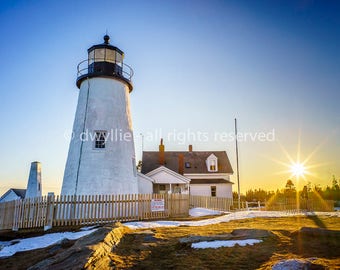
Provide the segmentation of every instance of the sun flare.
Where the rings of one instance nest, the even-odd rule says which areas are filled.
[[[315,172],[314,172],[316,168],[325,166],[328,163],[318,163],[310,164],[312,159],[317,153],[322,146],[327,142],[327,138],[323,141],[308,154],[310,155],[302,155],[301,150],[301,140],[299,135],[297,146],[297,150],[295,154],[295,157],[288,153],[284,146],[278,141],[278,144],[282,152],[285,156],[287,160],[286,161],[275,159],[271,157],[269,159],[282,166],[286,168],[285,170],[279,171],[275,174],[283,174],[287,175],[287,179],[291,179],[291,180],[295,181],[295,185],[300,188],[301,188],[308,183],[312,181],[311,179],[315,179],[320,180]]]
[[[306,168],[305,168],[304,164],[300,163],[293,163],[290,168],[290,170],[293,176],[299,177],[302,176],[302,177],[304,176],[306,172]]]

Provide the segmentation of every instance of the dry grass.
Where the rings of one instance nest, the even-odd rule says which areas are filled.
[[[282,259],[315,257],[313,269],[340,269],[340,218],[321,216],[308,217],[303,216],[295,217],[271,218],[257,218],[232,221],[213,225],[198,227],[190,227],[186,226],[170,228],[157,228],[150,230],[127,231],[119,244],[110,253],[91,265],[92,269],[219,269],[270,269],[273,264]],[[180,238],[195,235],[208,236],[229,233],[235,229],[247,229],[262,229],[272,231],[274,235],[263,239],[263,242],[252,246],[211,249],[192,249],[189,244],[178,243]],[[44,249],[22,252],[6,259],[0,259],[0,269],[23,269],[51,256],[68,250],[69,246],[64,246],[57,250],[53,246]],[[302,227],[325,228],[334,232],[319,235],[315,234],[310,235],[299,232]],[[32,236],[32,231],[21,231],[7,235],[8,238]],[[75,263],[72,269],[82,269],[83,265]],[[79,262],[75,253],[69,259],[74,262]],[[61,231],[66,228],[54,228],[53,231]],[[44,233],[35,231],[33,235]],[[74,241],[70,241],[67,245],[73,245]],[[52,269],[66,269],[61,267]],[[111,249],[112,245],[107,248]]]
[[[131,233],[125,236],[118,247],[109,255],[111,262],[110,269],[270,269],[273,264],[279,260],[291,258],[305,258],[316,257],[314,269],[336,269],[340,267],[340,261],[339,257],[340,251],[340,219],[333,217],[287,217],[283,218],[259,218],[234,221],[214,225],[198,227],[159,228],[153,229],[155,239],[149,239],[151,235]],[[271,230],[276,236],[267,238],[261,243],[253,246],[211,249],[192,249],[190,245],[178,243],[178,239],[190,235],[211,235],[229,233],[233,230],[239,228]],[[302,227],[319,227],[337,231],[334,235],[307,235],[295,232]]]

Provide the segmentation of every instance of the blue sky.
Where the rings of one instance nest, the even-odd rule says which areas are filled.
[[[273,160],[290,163],[282,148],[295,160],[299,144],[302,161],[313,153],[306,166],[316,165],[309,169],[311,174],[305,181],[323,185],[329,183],[332,175],[340,176],[340,105],[340,5],[338,1],[276,1],[103,1],[99,3],[91,1],[0,1],[1,46],[0,123],[1,127],[0,140],[0,194],[12,187],[25,187],[31,161],[37,160],[43,163],[43,192],[54,191],[59,194],[69,143],[65,136],[72,128],[77,101],[78,90],[75,85],[77,63],[86,58],[87,48],[102,41],[106,29],[111,37],[111,42],[125,52],[125,60],[134,70],[134,90],[131,95],[131,106],[135,135],[137,159],[141,156],[141,133],[145,135],[162,130],[167,150],[187,149],[187,144],[193,144],[195,150],[226,150],[235,168],[234,141],[213,140],[215,132],[233,132],[234,117],[238,118],[239,132],[275,132],[275,142],[240,142],[240,161],[242,190],[257,187],[269,189],[283,187],[290,174],[285,166]],[[201,132],[208,133],[209,141],[168,139],[169,131],[178,135]],[[144,138],[144,150],[157,150],[160,138],[149,139]]]

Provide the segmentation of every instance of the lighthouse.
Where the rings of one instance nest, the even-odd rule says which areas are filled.
[[[26,198],[31,198],[40,197],[42,196],[41,177],[41,163],[37,161],[33,162],[32,161],[27,186],[25,197]]]
[[[76,84],[79,89],[79,95],[67,160],[64,174],[61,195],[84,195],[129,194],[138,194],[138,188],[134,145],[129,96],[133,89],[131,79],[134,71],[124,63],[124,54],[122,50],[110,44],[110,37],[105,34],[103,43],[88,48],[88,58],[79,64]]]

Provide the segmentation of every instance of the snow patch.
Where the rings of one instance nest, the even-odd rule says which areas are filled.
[[[0,252],[4,247],[9,246],[13,244],[12,241],[0,241]]]
[[[131,229],[142,229],[149,228],[166,227],[189,226],[203,226],[227,222],[234,220],[238,220],[250,218],[255,218],[259,217],[264,218],[289,217],[296,216],[325,216],[340,217],[340,212],[309,212],[301,213],[295,212],[273,211],[240,211],[226,214],[219,217],[204,220],[194,221],[163,221],[141,222],[128,222],[123,224]]]
[[[72,232],[52,233],[41,236],[14,240],[7,242],[2,242],[3,247],[0,251],[0,257],[6,257],[14,255],[16,252],[32,250],[49,246],[54,244],[64,239],[74,240],[82,237],[92,233],[98,229],[93,229],[91,230],[82,231],[76,232]],[[15,241],[15,245],[10,243]]]
[[[225,212],[220,211],[216,210],[214,210],[203,208],[193,208],[189,210],[189,215],[193,217],[209,216],[214,215],[219,215]]]
[[[243,240],[223,240],[209,241],[205,241],[194,243],[192,243],[191,247],[197,249],[212,248],[229,247],[233,247],[236,245],[245,246],[247,245],[251,245],[262,242],[262,240],[254,239],[247,239]]]
[[[94,226],[89,226],[80,228],[80,231],[86,231],[91,230],[98,227],[98,225],[92,225]]]

